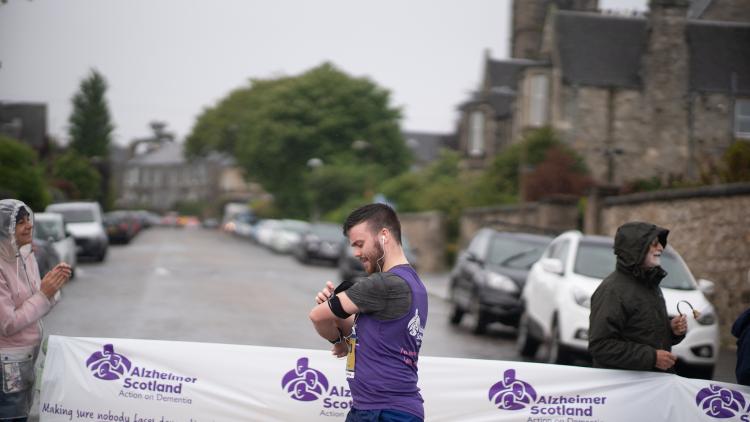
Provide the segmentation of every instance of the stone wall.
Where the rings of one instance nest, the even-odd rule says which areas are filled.
[[[419,271],[432,272],[436,272],[445,270],[445,261],[444,257],[445,245],[444,220],[442,213],[435,211],[415,213],[403,213],[399,215],[403,234],[407,239],[418,260],[417,264]]]
[[[703,94],[693,94],[691,103],[691,113],[693,117],[691,124],[693,151],[695,166],[692,170],[693,176],[698,176],[702,173],[709,172],[717,167],[723,154],[734,140],[733,121],[734,102],[728,95],[717,93],[705,93]]]
[[[750,210],[750,184],[732,184],[693,189],[674,190],[607,198],[603,201],[600,218],[601,223],[600,234],[613,236],[620,225],[628,221],[647,221],[670,229],[669,242],[682,256],[696,278],[703,278],[713,281],[717,288],[711,299],[718,312],[723,345],[733,344],[734,340],[729,331],[733,320],[750,305]]]
[[[489,227],[504,231],[538,233],[555,235],[564,231],[579,228],[579,215],[577,203],[577,199],[565,196],[561,196],[534,203],[468,209],[462,214],[460,222],[460,230],[459,247],[464,248],[479,229]]]

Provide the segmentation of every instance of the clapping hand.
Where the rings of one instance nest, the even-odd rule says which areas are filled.
[[[66,263],[60,263],[48,272],[42,280],[40,289],[48,299],[52,299],[54,296],[70,278],[72,274],[72,268]]]

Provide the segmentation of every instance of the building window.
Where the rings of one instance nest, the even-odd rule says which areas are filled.
[[[548,122],[548,101],[549,81],[546,75],[538,74],[540,75],[532,75],[529,80],[529,96],[528,125],[534,127],[540,127],[546,125]]]
[[[470,115],[469,145],[468,152],[470,156],[481,156],[484,152],[484,114],[480,111],[473,111]]]
[[[737,138],[750,139],[750,99],[738,99],[735,103],[735,135]]]

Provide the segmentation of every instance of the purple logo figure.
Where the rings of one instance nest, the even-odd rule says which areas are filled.
[[[105,344],[101,352],[98,351],[94,353],[87,359],[86,364],[96,378],[104,380],[115,380],[120,378],[130,370],[131,366],[131,362],[124,356],[114,352],[113,344]]]
[[[736,391],[722,387],[718,385],[711,384],[708,388],[704,388],[699,391],[696,396],[696,404],[709,416],[716,418],[730,418],[740,411],[744,410],[745,404],[745,400],[743,395]]]
[[[323,373],[308,366],[308,358],[304,357],[298,359],[296,368],[286,373],[282,379],[282,388],[289,393],[291,398],[301,401],[313,401],[317,399],[328,390],[328,381]]]
[[[489,391],[489,400],[495,404],[499,409],[510,410],[518,410],[523,409],[530,404],[536,401],[537,397],[537,393],[531,385],[523,381],[515,378],[515,369],[509,369],[504,372],[503,380],[493,385]]]

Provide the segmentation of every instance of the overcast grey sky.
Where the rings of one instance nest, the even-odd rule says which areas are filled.
[[[455,108],[479,82],[484,49],[489,49],[494,58],[508,58],[510,0],[161,0],[10,0],[0,8],[0,100],[48,103],[48,132],[62,141],[67,141],[67,120],[71,110],[70,99],[91,67],[99,70],[110,84],[107,97],[115,126],[115,142],[123,145],[134,138],[149,135],[149,121],[164,120],[180,139],[187,134],[203,108],[213,105],[231,90],[247,84],[248,79],[298,74],[328,60],[352,76],[366,76],[392,92],[393,104],[404,108],[404,129],[445,132],[453,131],[456,115]],[[644,9],[647,0],[600,0],[600,8]]]

